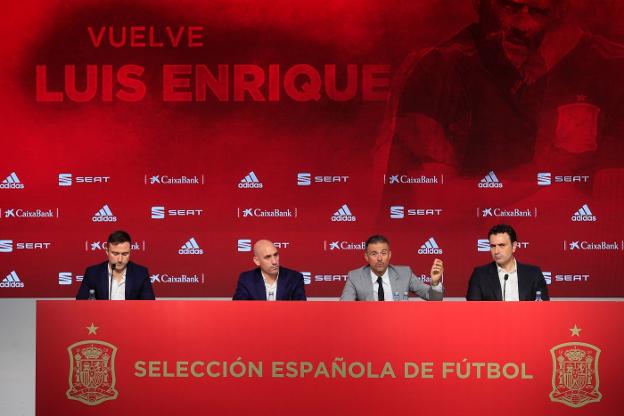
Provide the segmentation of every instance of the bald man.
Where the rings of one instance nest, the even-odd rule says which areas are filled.
[[[303,275],[299,272],[279,266],[279,252],[273,243],[268,240],[259,240],[254,244],[253,251],[253,262],[256,264],[257,268],[240,274],[233,300],[267,300],[271,301],[280,300],[306,300],[304,285]]]

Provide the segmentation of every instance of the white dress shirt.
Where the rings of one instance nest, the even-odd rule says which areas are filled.
[[[269,301],[275,301],[277,298],[277,284],[279,276],[279,273],[278,275],[272,284],[270,284],[262,271],[261,270],[261,274],[262,276],[264,281],[266,294],[268,302]]]
[[[109,277],[111,283],[111,287],[109,288],[110,292],[110,300],[125,300],[125,290],[126,276],[127,266],[122,272],[122,279],[118,282],[114,280],[112,276],[112,272],[110,264],[108,265]]]
[[[384,301],[393,301],[393,295],[391,285],[390,285],[388,269],[387,268],[382,277],[382,285],[384,293]],[[378,288],[379,286],[377,282],[379,276],[378,276],[371,270],[370,272],[373,285],[374,296],[377,297],[378,295]]]
[[[519,301],[519,289],[518,284],[517,263],[514,257],[513,262],[513,267],[511,271],[505,271],[504,269],[497,265],[498,276],[501,287],[501,295],[505,297],[503,297],[503,301]],[[508,275],[508,279],[505,287],[505,281],[503,276]]]

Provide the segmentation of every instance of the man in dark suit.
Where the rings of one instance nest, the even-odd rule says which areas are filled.
[[[108,261],[88,267],[85,272],[82,283],[76,296],[76,300],[88,299],[92,289],[96,299],[101,300],[154,300],[155,298],[147,268],[134,263],[130,261],[131,241],[130,235],[124,231],[115,231],[108,237],[106,249]]]
[[[254,245],[254,253],[253,260],[257,268],[240,274],[233,300],[306,300],[303,275],[299,272],[279,266],[279,252],[272,242],[268,240],[259,240]]]
[[[470,278],[466,299],[470,300],[513,301],[536,301],[536,292],[541,291],[541,300],[549,300],[548,291],[544,277],[539,267],[517,262],[513,254],[517,246],[517,238],[515,230],[511,226],[504,224],[500,224],[491,228],[488,234],[490,249],[494,262],[475,268]]]

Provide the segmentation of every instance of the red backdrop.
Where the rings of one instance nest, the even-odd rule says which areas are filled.
[[[393,244],[393,262],[412,266],[415,273],[426,278],[434,255],[445,259],[447,295],[463,296],[472,267],[490,261],[489,253],[477,251],[477,242],[495,222],[512,222],[520,237],[519,261],[540,265],[550,279],[552,296],[624,296],[621,215],[623,175],[617,163],[591,170],[589,183],[557,183],[555,177],[567,172],[566,166],[553,165],[546,171],[525,171],[517,177],[499,169],[494,172],[504,188],[478,188],[478,184],[493,168],[485,162],[479,175],[466,176],[439,165],[418,167],[415,177],[427,176],[438,183],[394,184],[390,176],[411,172],[388,164],[386,139],[393,136],[388,97],[407,54],[440,43],[477,18],[470,2],[336,1],[242,1],[126,2],[25,1],[8,4],[0,36],[2,162],[0,168],[0,297],[73,297],[85,266],[104,260],[102,243],[113,229],[127,229],[138,244],[131,257],[151,270],[157,296],[231,296],[239,272],[252,267],[249,243],[264,237],[280,243],[282,264],[306,273],[309,296],[339,296],[348,270],[363,264],[361,244],[370,233],[385,233]],[[614,1],[578,5],[584,29],[621,42],[623,7]],[[497,209],[527,211],[528,217],[501,217]],[[616,244],[615,248],[588,250],[583,242]],[[539,172],[552,174],[552,186],[537,185]],[[596,219],[581,223],[571,219],[580,210]],[[403,207],[405,218],[390,218],[392,205],[396,217]],[[187,254],[179,254],[183,246],[195,248]]]

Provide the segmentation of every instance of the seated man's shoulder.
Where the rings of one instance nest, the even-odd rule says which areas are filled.
[[[257,269],[254,269],[250,270],[242,271],[239,275],[239,280],[245,280],[252,279],[256,274]]]
[[[302,275],[302,273],[296,270],[291,269],[281,266],[280,267],[280,273],[282,273],[290,275]]]
[[[522,263],[518,262],[518,268],[524,268],[525,270],[529,270],[533,272],[541,272],[541,268],[539,266],[535,265]]]
[[[147,267],[141,265],[133,262],[129,262],[127,267],[138,273],[143,273],[147,274],[149,272],[148,271]]]
[[[92,265],[91,265],[86,268],[86,273],[92,273],[102,268],[106,267],[107,262],[104,262]]]

